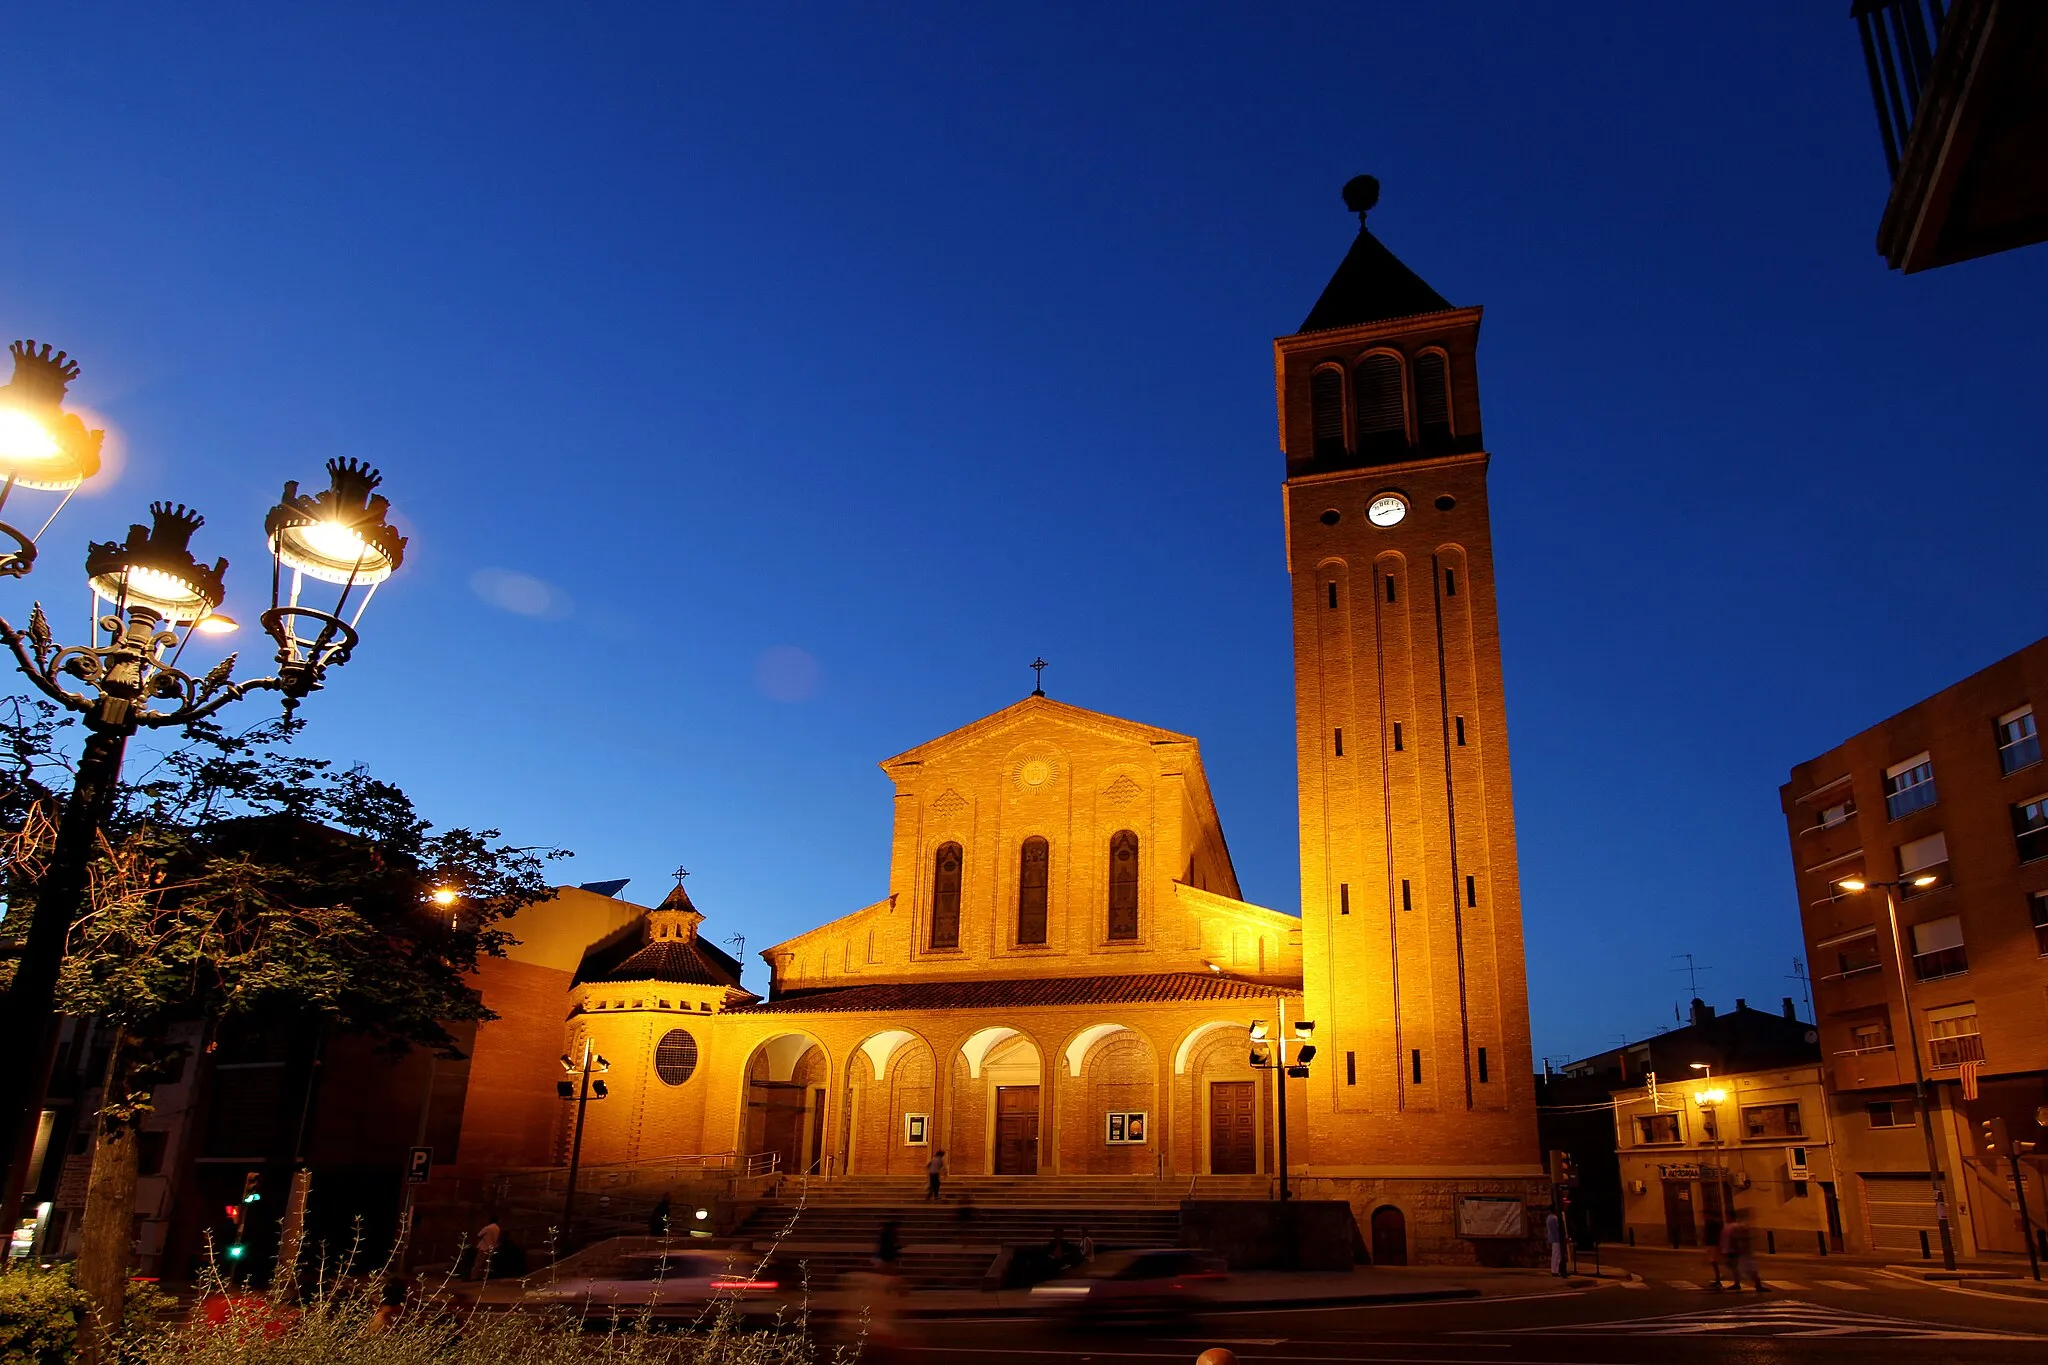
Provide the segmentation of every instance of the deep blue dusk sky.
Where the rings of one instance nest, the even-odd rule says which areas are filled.
[[[231,557],[229,609],[251,619],[264,578],[259,519],[281,484],[343,454],[381,465],[413,540],[410,563],[371,608],[365,649],[309,706],[308,746],[400,781],[433,818],[577,850],[566,881],[631,876],[630,897],[657,898],[680,861],[717,937],[743,930],[751,951],[883,895],[891,801],[876,761],[1018,699],[1041,652],[1054,697],[1198,735],[1248,897],[1297,911],[1291,669],[1269,340],[1297,326],[1351,239],[1338,187],[1360,170],[1385,182],[1375,232],[1452,302],[1487,308],[1481,352],[1537,1053],[1579,1054],[1668,1025],[1686,984],[1671,955],[1697,953],[1710,998],[1776,1004],[1801,945],[1777,790],[1790,765],[2041,635],[2042,248],[1904,279],[1871,248],[1887,184],[1856,37],[1843,5],[1147,7],[413,4],[18,7],[0,61],[9,128],[0,174],[0,332],[57,342],[86,365],[75,395],[124,440],[125,470],[59,520],[35,580],[0,592],[11,616],[35,593],[82,618],[72,556],[169,494],[207,512],[202,548]]]

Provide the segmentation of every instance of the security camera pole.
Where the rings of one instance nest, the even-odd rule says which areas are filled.
[[[562,1234],[565,1239],[572,1235],[581,1148],[588,1102],[593,1098],[604,1099],[608,1091],[603,1080],[593,1080],[593,1074],[607,1072],[609,1063],[595,1052],[591,1040],[585,1036],[580,1063],[574,1062],[565,1053],[560,1059],[566,1073],[579,1079],[558,1081],[558,1094],[563,1100],[574,1099],[577,1104],[564,1205]]]

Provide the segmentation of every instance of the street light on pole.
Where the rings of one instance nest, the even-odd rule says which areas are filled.
[[[1707,1063],[1691,1063],[1689,1068],[1702,1071],[1705,1084],[1694,1096],[1694,1101],[1701,1111],[1708,1128],[1714,1154],[1715,1182],[1719,1190],[1718,1203],[1723,1223],[1733,1218],[1732,1187],[1728,1179],[1722,1143],[1719,1107],[1727,1097],[1727,1091],[1711,1084],[1712,1065]]]
[[[1288,1026],[1285,1015],[1285,997],[1277,999],[1279,1038],[1269,1040],[1267,1025],[1263,1019],[1255,1020],[1248,1026],[1252,1043],[1249,1062],[1254,1069],[1276,1072],[1277,1099],[1276,1116],[1280,1202],[1286,1202],[1290,1197],[1288,1182],[1288,1125],[1285,1081],[1289,1078],[1306,1078],[1317,1049],[1308,1040],[1315,1028],[1313,1021],[1299,1020],[1293,1025],[1294,1039],[1287,1039]],[[1288,1060],[1287,1050],[1290,1045],[1298,1049],[1292,1062]]]
[[[187,727],[256,690],[282,692],[287,715],[351,655],[369,596],[401,564],[406,540],[389,524],[377,472],[352,460],[329,461],[330,488],[305,496],[292,481],[263,523],[272,559],[271,604],[260,620],[277,647],[273,676],[234,681],[232,653],[196,677],[178,665],[196,635],[221,635],[235,624],[221,613],[227,560],[205,564],[192,555],[190,541],[205,519],[180,503],[153,502],[151,526],[131,525],[125,540],[89,543],[84,568],[94,607],[92,636],[86,645],[58,644],[40,603],[34,605],[24,631],[0,617],[0,637],[37,690],[84,719],[88,735],[46,864],[35,886],[35,908],[13,979],[0,1006],[0,1037],[8,1038],[13,1061],[0,1068],[0,1155],[7,1173],[0,1226],[13,1227],[26,1173],[22,1160],[39,1114],[55,1049],[54,994],[70,928],[82,911],[99,831],[113,810],[127,741],[141,728]],[[18,490],[60,492],[65,498],[32,535],[0,520],[0,577],[25,578],[36,566],[39,541],[76,488],[99,470],[103,436],[62,406],[79,366],[64,353],[31,341],[13,343],[14,378],[0,390],[0,514]]]
[[[581,1149],[588,1103],[592,1099],[602,1100],[607,1097],[608,1089],[604,1080],[592,1078],[608,1070],[609,1062],[595,1052],[593,1043],[586,1034],[583,1042],[580,1060],[573,1060],[565,1053],[560,1058],[564,1071],[576,1080],[565,1079],[557,1083],[558,1098],[576,1101],[576,1107],[564,1205],[562,1237],[566,1240],[572,1237]]]
[[[1857,877],[1845,878],[1836,883],[1843,890],[1860,895],[1874,888],[1883,890],[1901,998],[1913,1061],[1915,1101],[1923,1132],[1944,1267],[1953,1271],[1957,1265],[1945,1191],[1945,1178],[1942,1171],[1927,1094],[1927,1086],[1910,996],[1894,892],[1905,886],[1922,889],[1933,886],[1939,879],[1931,873],[1887,881]]]

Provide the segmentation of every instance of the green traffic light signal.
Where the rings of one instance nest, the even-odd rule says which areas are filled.
[[[230,1245],[226,1250],[227,1257],[232,1260],[239,1260],[246,1254],[246,1247],[242,1244],[236,1243]]]

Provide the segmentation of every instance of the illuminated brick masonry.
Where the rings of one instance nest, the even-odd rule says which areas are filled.
[[[742,986],[739,962],[698,934],[701,917],[680,887],[653,910],[582,893],[528,913],[565,943],[575,915],[590,921],[581,950],[525,965],[520,1010],[551,971],[568,1015],[559,1050],[579,1058],[586,1039],[610,1062],[605,1100],[590,1107],[582,1160],[600,1164],[734,1153],[832,1179],[913,1175],[940,1149],[957,1175],[1154,1178],[1216,1197],[1268,1197],[1279,1144],[1274,1073],[1251,1066],[1250,1020],[1313,1019],[1318,1054],[1307,1078],[1288,1082],[1289,1166],[1299,1197],[1348,1199],[1377,1261],[1522,1257],[1529,1243],[1484,1235],[1512,1230],[1517,1202],[1548,1203],[1538,1164],[1514,838],[1474,361],[1479,310],[1452,308],[1363,230],[1301,331],[1276,343],[1296,647],[1303,913],[1299,918],[1244,901],[1194,738],[1034,695],[882,763],[895,795],[889,886],[879,901],[760,952],[771,972],[765,999]],[[493,1109],[536,1049],[509,1008],[477,1037],[475,1073],[506,1079],[464,1118],[502,1166],[564,1160],[569,1105],[550,1131]]]

